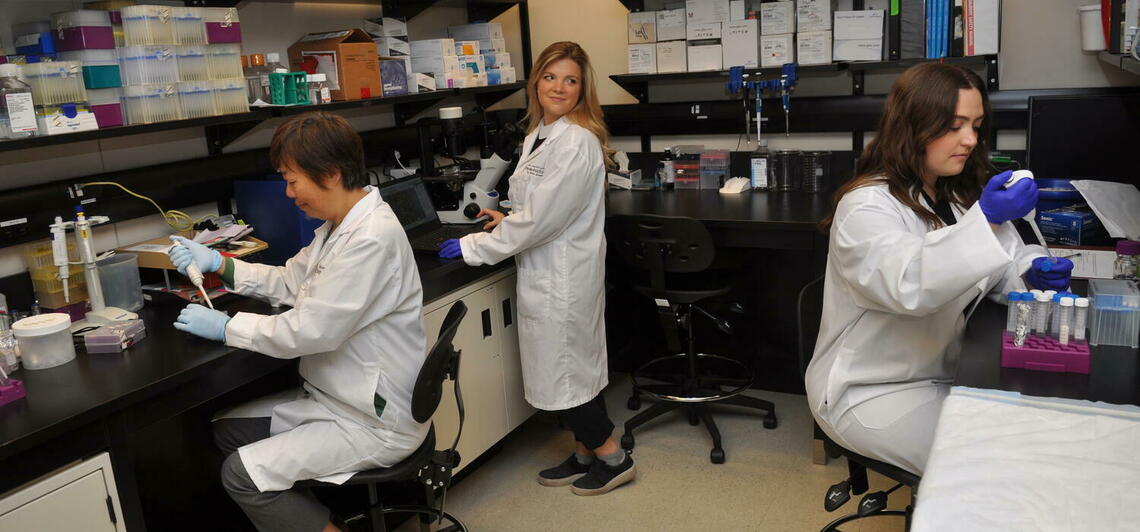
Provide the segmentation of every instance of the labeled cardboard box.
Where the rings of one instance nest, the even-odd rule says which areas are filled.
[[[382,93],[383,96],[392,96],[405,95],[409,93],[409,89],[407,65],[406,59],[402,57],[394,58],[389,58],[381,57],[380,62]]]
[[[684,9],[675,9],[671,10],[662,10],[656,12],[656,37],[659,42],[664,41],[680,40],[686,38],[686,21]]]
[[[815,65],[828,64],[832,62],[832,31],[819,31],[817,32],[801,32],[796,35],[797,51],[797,63],[801,65]]]
[[[628,73],[653,74],[657,73],[656,54],[656,44],[648,43],[650,44],[632,44],[628,45]]]
[[[796,0],[796,13],[797,31],[801,33],[806,32],[814,32],[832,30],[832,14],[835,0]]]
[[[657,67],[657,73],[669,73],[686,72],[688,68],[687,61],[687,46],[686,41],[676,41],[660,42],[656,43]]]
[[[783,35],[771,35],[761,36],[760,41],[760,61],[763,68],[779,67],[787,63],[795,63],[794,34],[785,34]]]
[[[795,16],[795,2],[780,1],[760,4],[761,16],[760,23],[761,35],[768,35],[791,34],[796,31]]]
[[[706,71],[716,71],[722,69],[722,44],[713,44],[711,45],[690,45],[687,50],[688,72]]]
[[[176,269],[171,262],[167,252],[173,243],[167,235],[142,242],[121,247],[116,250],[120,252],[137,254],[138,267],[172,270]],[[241,247],[231,251],[219,250],[224,257],[242,258],[269,248],[268,243],[247,235],[239,240],[253,243],[253,247]],[[183,232],[179,235],[189,238],[193,237],[192,232]]]
[[[754,19],[727,22],[723,24],[722,41],[722,62],[724,68],[730,68],[734,66],[742,66],[746,68],[756,68],[760,66],[758,55],[759,48],[758,21]]]
[[[340,31],[308,34],[288,48],[288,52],[291,72],[314,71],[326,74],[332,100],[354,100],[381,96],[382,92],[377,51],[371,36],[362,29],[348,29]]]
[[[628,44],[640,44],[653,43],[657,41],[656,22],[657,11],[648,11],[646,12],[630,12],[628,16]]]

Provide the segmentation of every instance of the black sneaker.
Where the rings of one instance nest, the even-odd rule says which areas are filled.
[[[608,492],[634,479],[636,473],[632,457],[627,455],[625,460],[617,466],[613,467],[608,466],[600,459],[596,459],[586,475],[573,482],[571,490],[574,494],[586,496],[591,495],[600,495]]]
[[[538,481],[542,486],[555,487],[566,486],[583,476],[590,470],[591,465],[587,464],[581,464],[573,453],[571,456],[558,466],[541,471],[538,475]],[[595,463],[600,462],[596,458]]]

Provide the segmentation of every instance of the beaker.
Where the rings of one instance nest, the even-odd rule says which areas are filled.
[[[800,161],[801,151],[792,149],[782,149],[774,151],[771,157],[769,186],[780,192],[792,191],[800,189]]]
[[[810,151],[802,153],[801,160],[801,172],[800,176],[802,184],[802,188],[804,192],[816,193],[825,190],[830,168],[831,151]]]

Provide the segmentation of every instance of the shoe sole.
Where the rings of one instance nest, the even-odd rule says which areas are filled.
[[[537,479],[540,485],[548,487],[561,487],[573,484],[578,479],[586,475],[586,473],[581,473],[558,479],[550,479],[539,476]]]
[[[633,480],[636,475],[636,471],[633,467],[614,477],[611,481],[599,488],[589,489],[572,486],[571,490],[574,494],[582,496],[592,496],[604,494]]]

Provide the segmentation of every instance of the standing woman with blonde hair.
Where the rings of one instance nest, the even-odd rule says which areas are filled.
[[[608,383],[604,317],[605,214],[604,209],[605,173],[609,162],[606,129],[595,89],[594,74],[586,52],[575,42],[557,42],[547,47],[538,58],[528,79],[528,131],[514,175],[510,177],[511,214],[507,215],[487,209],[479,214],[490,216],[489,233],[477,233],[442,243],[440,255],[445,258],[461,257],[470,265],[494,264],[516,255],[520,347],[526,400],[538,409],[558,412],[577,440],[575,452],[560,465],[540,472],[537,480],[544,486],[571,486],[577,495],[603,494],[635,478],[633,460],[610,438],[614,426],[606,412],[601,392]]]

